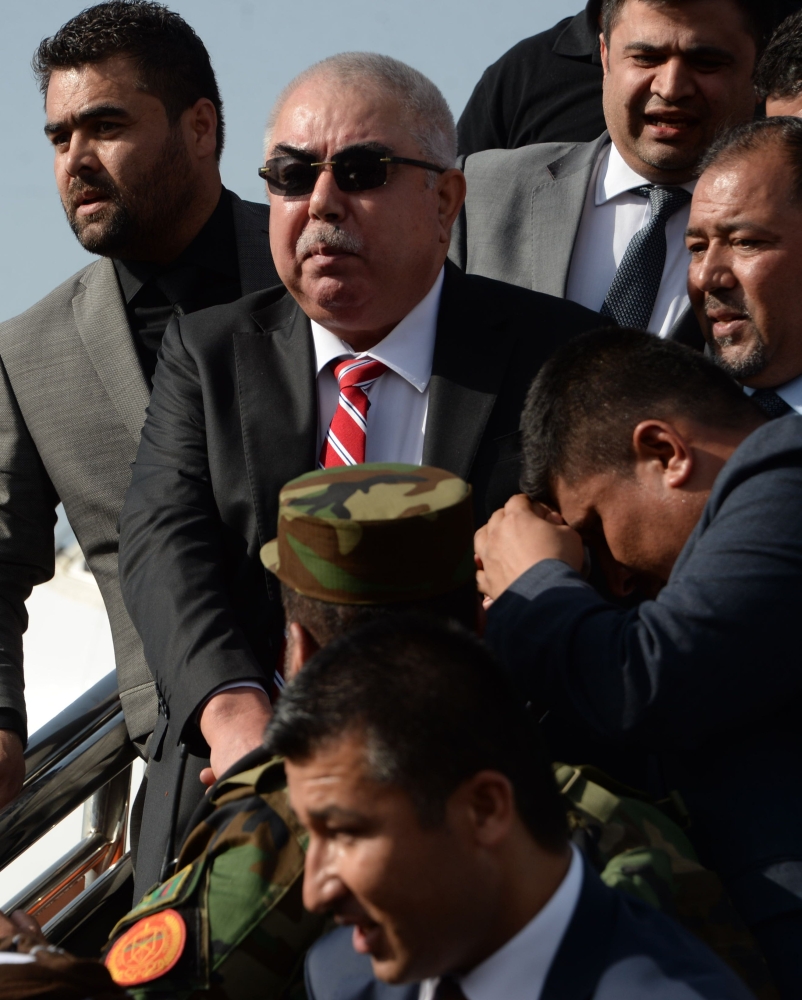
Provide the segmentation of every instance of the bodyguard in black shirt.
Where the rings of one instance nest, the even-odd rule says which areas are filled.
[[[492,148],[514,148],[539,142],[588,142],[597,138],[606,128],[602,106],[602,73],[598,22],[602,0],[589,0],[584,10],[572,17],[564,18],[552,28],[519,42],[484,72],[458,122],[459,153],[465,155]]]

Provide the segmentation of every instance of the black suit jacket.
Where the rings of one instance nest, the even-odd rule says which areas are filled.
[[[165,335],[148,414],[121,520],[120,573],[125,603],[144,642],[146,657],[167,709],[172,740],[195,735],[192,719],[199,704],[223,682],[271,677],[282,626],[277,583],[259,564],[259,548],[276,535],[278,492],[287,481],[315,468],[318,424],[314,349],[309,320],[282,286],[174,321]],[[448,469],[472,482],[478,524],[518,490],[520,453],[519,418],[528,386],[545,358],[565,339],[604,322],[596,314],[574,304],[484,278],[464,275],[448,264],[438,319],[423,462]]]
[[[640,900],[606,886],[586,863],[583,885],[576,909],[549,971],[539,1000],[724,1000],[748,1000],[753,995],[720,959],[673,921]],[[419,983],[393,987],[374,978],[369,957],[355,953],[351,944],[351,928],[342,928],[319,940],[307,954],[306,981],[308,1000],[419,1000]]]

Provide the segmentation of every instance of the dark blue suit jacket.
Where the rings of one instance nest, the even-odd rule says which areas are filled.
[[[748,1000],[753,996],[744,984],[710,950],[673,921],[641,901],[604,885],[594,871],[585,863],[583,886],[577,907],[547,977],[540,1000],[736,1000]],[[341,928],[317,942],[309,952],[306,963],[306,983],[309,1000],[418,1000],[419,984],[391,986],[374,979],[369,958],[353,951],[350,928]]]
[[[693,818],[691,832],[705,864],[719,871],[747,924],[802,908],[802,645],[799,634],[802,611],[802,418],[790,415],[762,426],[744,441],[720,472],[699,522],[677,560],[668,583],[657,598],[626,612],[608,603],[562,561],[546,560],[524,573],[490,609],[486,638],[529,700],[539,707],[551,707],[568,726],[618,743],[633,743],[661,752],[669,787],[679,788]]]

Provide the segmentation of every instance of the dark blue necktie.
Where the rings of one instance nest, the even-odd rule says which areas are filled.
[[[659,187],[645,185],[633,190],[641,197],[649,198],[652,212],[649,222],[632,237],[617,270],[601,310],[602,315],[613,317],[619,325],[647,330],[662,278],[666,255],[666,239],[665,228],[668,219],[691,200],[691,194],[681,187]]]
[[[793,408],[780,397],[774,390],[765,388],[756,390],[751,396],[752,401],[756,403],[766,414],[771,420],[785,415],[792,412]]]

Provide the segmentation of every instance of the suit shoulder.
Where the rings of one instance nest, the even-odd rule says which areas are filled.
[[[469,184],[484,177],[497,175],[500,171],[527,177],[529,183],[532,183],[532,172],[545,169],[549,164],[564,157],[575,150],[587,146],[587,143],[567,142],[550,142],[546,143],[536,143],[514,149],[489,149],[469,155],[465,160],[463,168],[469,185],[469,198],[471,193]]]
[[[644,995],[660,1000],[683,996],[694,997],[700,1000],[719,1000],[722,996],[732,1000],[748,1000],[753,996],[738,976],[711,950],[672,919],[642,901],[615,890],[608,890],[616,893],[616,909],[615,928],[607,968],[600,979],[595,997],[599,1000],[614,1000],[623,995],[629,996]],[[680,993],[677,988],[681,982],[688,990]]]
[[[37,330],[46,330],[51,323],[62,321],[65,315],[72,317],[72,302],[76,295],[83,290],[86,278],[98,265],[99,261],[94,261],[74,274],[21,314],[0,323],[0,346],[21,337],[29,337],[31,333]]]
[[[544,293],[480,275],[468,274],[464,276],[471,287],[472,292],[487,301],[495,304],[498,309],[520,316],[528,316],[537,317],[541,322],[545,319],[568,324],[578,330],[588,330],[611,326],[612,322],[598,313],[574,302]]]
[[[310,1000],[389,1000],[416,1000],[419,992],[419,985],[393,986],[378,981],[374,978],[370,957],[356,953],[351,943],[352,933],[349,927],[342,927],[318,940],[307,954],[305,971],[307,991]]]
[[[272,324],[280,323],[283,319],[288,318],[294,313],[295,302],[282,284],[254,292],[230,303],[218,305],[183,316],[180,321],[182,339],[202,339],[241,332],[250,332],[263,328],[265,319]],[[254,316],[258,314],[262,322],[257,322]]]

